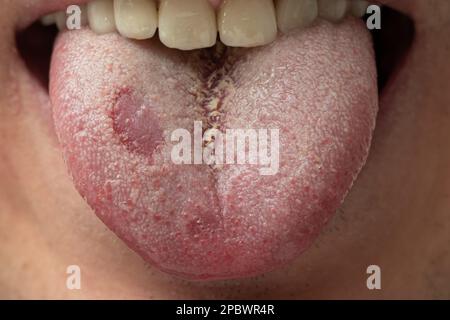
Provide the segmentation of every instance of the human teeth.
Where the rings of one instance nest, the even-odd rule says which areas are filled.
[[[54,13],[52,13],[44,16],[40,19],[41,23],[45,26],[49,26],[56,23],[56,14]]]
[[[87,7],[87,5],[82,5],[80,6],[81,12],[81,26],[85,26],[88,25]]]
[[[65,12],[61,11],[55,14],[55,22],[59,30],[61,31],[66,29],[66,16]]]
[[[87,12],[89,24],[90,28],[96,33],[101,34],[112,32],[116,30],[115,25],[114,13],[113,2],[112,0],[95,0],[88,3],[87,8]]]
[[[142,40],[143,39],[147,39],[153,37],[156,31],[158,24],[157,6],[154,0],[114,0],[114,14],[116,26],[119,33],[123,36],[129,38]]]
[[[317,18],[318,12],[317,0],[278,0],[276,7],[278,27],[281,32],[286,33],[291,30],[294,29],[308,26]]]
[[[348,0],[318,0],[319,14],[321,17],[332,22],[337,22],[343,19],[347,12],[349,5]]]
[[[367,9],[369,5],[368,1],[362,0],[353,0],[351,4],[351,13],[356,17],[363,17],[366,13]]]
[[[355,16],[360,17],[365,14],[369,3],[364,0],[276,0],[276,9],[272,0],[223,0],[216,17],[213,7],[208,0],[160,0],[159,17],[156,0],[95,0],[88,3],[82,10],[82,26],[87,21],[91,29],[98,34],[113,32],[117,29],[122,36],[129,38],[142,40],[153,37],[159,25],[159,37],[162,43],[168,47],[184,50],[189,50],[210,47],[216,43],[218,30],[222,41],[226,46],[239,47],[254,47],[268,44],[275,40],[278,28],[283,34],[297,28],[303,28],[313,23],[318,16],[333,22],[337,22],[343,19],[348,12]],[[67,18],[64,11],[47,15],[41,18],[41,24],[46,25],[56,24],[60,30],[66,29],[66,22]]]
[[[218,14],[218,25],[221,41],[226,45],[236,47],[250,47],[264,45],[269,43],[275,40],[277,33],[277,25],[274,6],[272,0],[224,0]]]
[[[159,35],[161,42],[168,47],[184,50],[189,50],[210,47],[216,43],[217,37],[217,26],[215,12],[208,0],[163,0],[160,2],[159,15]]]

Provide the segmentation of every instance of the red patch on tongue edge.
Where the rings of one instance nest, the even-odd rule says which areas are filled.
[[[130,88],[123,88],[120,91],[111,113],[111,117],[113,121],[113,126],[114,130],[120,138],[121,142],[129,148],[130,152],[136,152],[140,154],[147,155],[150,159],[154,151],[163,141],[163,134],[159,124],[157,116],[150,105],[145,104],[141,96],[139,96]]]

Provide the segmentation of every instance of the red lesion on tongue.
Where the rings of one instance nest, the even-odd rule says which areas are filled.
[[[156,112],[153,109],[143,98],[143,97],[130,88],[123,88],[119,91],[118,96],[110,115],[113,121],[113,130],[118,136],[120,140],[130,151],[151,157],[158,146],[163,143],[163,132],[159,124]]]

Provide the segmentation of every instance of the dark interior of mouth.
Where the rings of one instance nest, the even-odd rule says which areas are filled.
[[[375,30],[371,31],[375,48],[379,91],[381,93],[388,82],[390,77],[398,68],[411,47],[414,40],[415,29],[413,20],[409,17],[389,7],[386,6],[382,8],[382,26],[381,30]],[[30,72],[39,82],[48,92],[49,74],[49,70],[53,46],[58,32],[56,26],[44,26],[38,21],[26,29],[18,33],[16,39],[19,52]]]
[[[399,12],[388,7],[382,7],[382,26],[381,30],[375,30],[371,31],[373,39],[375,51],[378,76],[378,82],[379,92],[381,93],[385,87],[393,73],[401,66],[401,63],[408,53],[413,43],[415,35],[415,30],[414,21],[409,17]]]

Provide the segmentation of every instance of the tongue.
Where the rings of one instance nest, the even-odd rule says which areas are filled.
[[[377,112],[376,74],[370,36],[359,21],[349,20],[339,25],[321,22],[308,30],[281,37],[272,45],[255,49],[233,49],[217,48],[194,52],[179,52],[162,47],[158,40],[134,42],[113,34],[99,36],[88,30],[65,32],[58,37],[52,62],[50,90],[56,129],[67,164],[77,189],[104,223],[148,262],[166,272],[189,279],[218,279],[243,277],[266,272],[291,261],[309,246],[327,221],[340,205],[366,159]],[[202,121],[204,131],[211,123],[224,132],[228,129],[267,129],[270,150],[270,132],[279,129],[279,167],[270,174],[261,174],[261,164],[229,164],[212,166],[205,164],[174,164],[171,154],[178,142],[171,141],[174,130],[183,129],[190,133],[194,144],[194,121]]]

